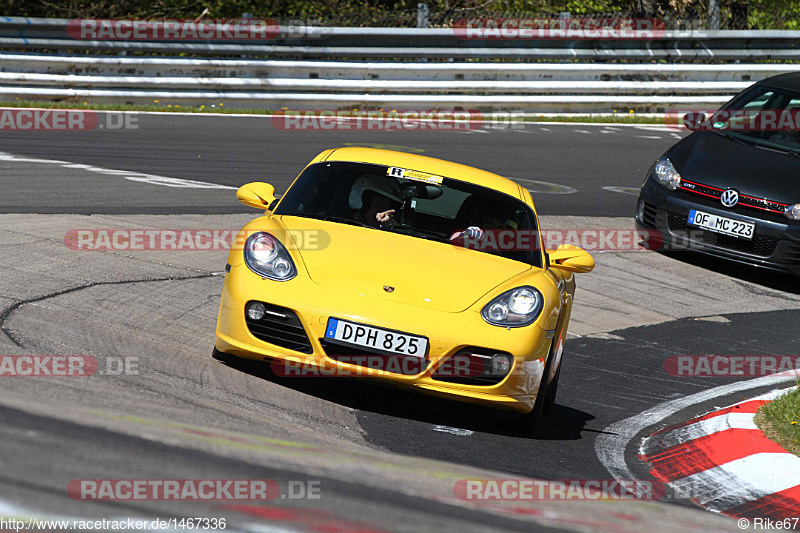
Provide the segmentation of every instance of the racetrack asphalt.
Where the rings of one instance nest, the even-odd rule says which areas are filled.
[[[651,125],[621,126],[597,124],[584,125],[528,123],[502,129],[483,129],[472,131],[284,131],[275,128],[268,117],[246,117],[193,115],[183,116],[137,114],[136,129],[78,131],[0,131],[0,152],[111,169],[213,183],[237,188],[248,181],[273,182],[278,192],[283,192],[307,162],[324,149],[349,145],[384,147],[450,160],[488,170],[516,180],[533,191],[540,215],[628,216],[635,208],[635,197],[629,192],[614,192],[603,187],[639,188],[651,163],[685,133]],[[146,187],[118,175],[116,180],[98,173],[87,188],[85,176],[79,179],[62,166],[56,180],[48,180],[33,172],[5,174],[7,186],[0,200],[0,212],[75,213],[225,213],[248,212],[226,190],[190,189],[177,196],[164,188]]]
[[[579,277],[571,335],[567,342],[556,407],[544,431],[535,437],[520,433],[508,418],[483,410],[358,382],[274,377],[266,369],[210,359],[225,252],[77,252],[64,246],[64,234],[72,228],[238,228],[256,214],[233,200],[234,187],[251,180],[271,181],[284,188],[306,161],[323,149],[349,142],[390,144],[492,170],[508,176],[560,185],[535,196],[546,228],[628,227],[636,196],[601,187],[638,188],[650,163],[676,140],[670,130],[596,125],[526,125],[524,132],[279,132],[264,118],[140,116],[138,130],[111,132],[0,132],[0,167],[5,185],[0,218],[3,277],[0,281],[0,352],[8,354],[88,354],[103,364],[110,358],[137,357],[138,374],[79,378],[3,378],[0,394],[2,489],[1,505],[27,516],[228,516],[240,531],[256,531],[259,524],[302,531],[330,522],[345,531],[358,529],[467,531],[543,529],[587,531],[735,529],[735,522],[692,508],[690,503],[656,504],[644,502],[516,502],[516,508],[473,505],[453,498],[453,483],[466,478],[612,479],[611,474],[596,452],[597,439],[615,422],[645,413],[662,403],[735,382],[735,378],[690,378],[670,376],[664,369],[665,358],[677,354],[792,354],[796,349],[800,296],[796,281],[688,255],[669,256],[651,252],[601,252],[595,272]],[[321,481],[322,499],[285,501],[238,510],[210,503],[164,502],[109,503],[73,501],[65,487],[73,479],[244,478]],[[754,391],[730,392],[653,421],[620,450],[635,476],[648,480],[648,468],[636,456],[639,439],[658,429],[768,389],[767,385]],[[142,174],[232,187],[167,186]]]

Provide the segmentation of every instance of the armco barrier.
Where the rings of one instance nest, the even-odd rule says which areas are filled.
[[[463,40],[451,29],[364,28],[281,28],[275,39],[241,42],[198,41],[92,40],[73,39],[67,31],[68,19],[0,19],[0,98],[150,103],[156,99],[187,105],[220,101],[229,106],[338,108],[347,107],[454,107],[535,112],[599,112],[622,111],[657,112],[676,107],[716,107],[750,84],[771,75],[795,71],[794,64],[779,61],[800,60],[800,31],[666,31],[651,39],[563,40]]]

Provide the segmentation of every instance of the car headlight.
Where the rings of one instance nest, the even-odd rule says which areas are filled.
[[[787,207],[784,212],[784,215],[791,220],[800,220],[800,203],[796,203],[788,206]]]
[[[662,157],[658,159],[654,168],[654,176],[659,183],[671,190],[675,190],[679,188],[681,180],[681,176],[676,170],[670,160],[666,157]]]
[[[249,236],[245,243],[244,250],[244,258],[247,265],[253,272],[265,278],[277,281],[287,281],[296,276],[297,270],[286,248],[271,234],[264,232],[257,232]]]
[[[517,327],[529,325],[537,319],[543,307],[543,297],[537,289],[529,286],[523,286],[505,292],[493,299],[482,309],[481,314],[485,321],[493,325],[505,327]]]

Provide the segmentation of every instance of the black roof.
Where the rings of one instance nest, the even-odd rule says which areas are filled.
[[[759,82],[760,85],[765,85],[780,89],[785,89],[795,91],[800,91],[800,71],[790,73],[782,74],[767,78]]]

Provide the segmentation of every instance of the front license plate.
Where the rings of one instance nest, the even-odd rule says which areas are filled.
[[[326,338],[355,346],[373,349],[377,352],[405,355],[424,358],[426,353],[428,340],[426,338],[351,322],[334,318],[329,318],[325,335]]]
[[[695,210],[691,210],[688,219],[689,224],[714,232],[750,240],[752,240],[755,228],[755,224],[741,221]]]

